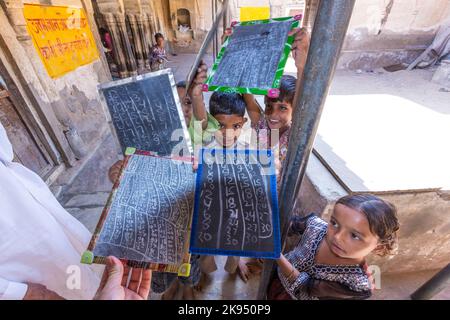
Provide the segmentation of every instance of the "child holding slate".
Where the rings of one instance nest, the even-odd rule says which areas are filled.
[[[189,129],[192,138],[196,147],[200,144],[209,148],[246,149],[248,146],[239,140],[244,124],[248,121],[245,117],[245,112],[246,104],[241,94],[231,93],[214,92],[211,97],[209,103],[209,113],[207,112],[203,98],[202,84],[205,82],[207,75],[207,68],[203,61],[200,65],[193,83],[191,94],[193,105],[193,120]],[[237,272],[245,283],[248,279],[247,275],[243,271],[246,266],[244,262],[238,258],[240,257],[228,256],[225,266],[225,270],[230,273]],[[215,271],[217,268],[215,261],[214,256],[201,256],[202,270],[208,273]]]
[[[236,148],[241,149],[247,146],[238,140],[244,125],[248,121],[245,117],[245,111],[246,105],[242,95],[231,93],[214,92],[211,97],[209,103],[209,113],[207,113],[203,97],[202,86],[207,76],[207,68],[205,64],[201,62],[192,86],[191,94],[193,106],[193,118],[189,130],[191,137],[196,145],[201,144],[210,148]]]
[[[292,76],[284,75],[281,80],[279,98],[270,98],[265,95],[265,109],[263,114],[253,95],[245,93],[244,97],[247,107],[247,111],[251,121],[251,125],[257,134],[257,138],[258,148],[274,148],[278,154],[277,173],[277,184],[279,188],[283,163],[286,156],[292,118],[294,97],[296,92],[296,78]],[[297,77],[301,79],[309,47],[309,34],[303,29],[296,29],[292,31],[295,35],[295,39],[292,48],[292,52],[297,70]]]
[[[251,121],[251,125],[257,136],[257,149],[263,149],[272,148],[278,156],[276,159],[277,181],[278,189],[280,186],[280,182],[283,165],[287,151],[293,110],[293,104],[296,91],[296,84],[297,80],[294,76],[284,75],[281,80],[279,98],[270,98],[265,95],[265,109],[263,114],[253,95],[249,94],[244,94],[247,111]],[[297,76],[302,77],[304,67],[309,47],[309,36],[305,29],[294,29],[295,38],[292,47],[292,54],[294,58],[297,69]],[[249,273],[260,273],[262,266],[262,260],[250,259],[246,265],[241,264],[241,272],[246,279]]]
[[[342,198],[337,201],[332,214],[328,223],[313,214],[301,219],[293,219],[290,231],[301,234],[301,238],[297,246],[291,251],[277,260],[278,268],[277,273],[269,286],[268,299],[274,300],[349,299],[365,299],[371,297],[372,283],[370,277],[366,272],[367,266],[364,258],[372,252],[383,257],[393,251],[397,242],[397,232],[399,228],[395,206],[375,196],[368,194],[353,194]]]

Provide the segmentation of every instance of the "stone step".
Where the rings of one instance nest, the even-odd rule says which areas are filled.
[[[88,207],[99,206],[103,207],[106,203],[110,193],[108,192],[94,192],[96,193],[83,194],[79,194],[75,195],[68,200],[65,204],[64,207],[69,208],[79,208]]]
[[[67,211],[71,214],[79,221],[92,233],[93,233],[97,224],[103,209],[103,207],[95,207],[93,208],[83,208],[85,209],[77,208],[68,208]]]

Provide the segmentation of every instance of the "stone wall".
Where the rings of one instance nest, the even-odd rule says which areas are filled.
[[[371,69],[401,63],[410,63],[432,42],[438,28],[444,21],[450,17],[450,1],[445,0],[425,1],[392,0],[388,1],[373,0],[356,1],[338,68],[355,69]]]
[[[27,30],[23,12],[23,1],[19,0],[1,1],[0,14],[0,53],[1,62],[19,90],[25,103],[29,114],[40,124],[47,142],[58,156],[57,164],[63,164],[68,167],[77,165],[79,161],[89,156],[109,129],[104,108],[100,102],[97,88],[97,84],[110,80],[110,75],[100,45],[98,49],[100,58],[54,79],[49,76]],[[72,0],[48,1],[48,5],[75,6],[85,9],[96,43],[100,44],[99,37],[93,18],[93,10],[89,1]],[[39,3],[39,1],[28,1],[28,3]]]

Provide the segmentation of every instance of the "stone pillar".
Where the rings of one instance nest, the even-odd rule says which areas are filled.
[[[138,22],[140,22],[140,16],[136,14],[137,15],[130,13],[126,15],[131,29],[135,54],[135,56],[137,64],[138,73],[140,74],[144,72],[144,68],[145,68],[144,62],[143,45],[141,35],[138,24],[142,24]]]
[[[28,33],[26,26],[26,21],[23,15],[23,9],[24,5],[22,0],[9,0],[7,1],[0,1],[0,3],[3,2],[5,7],[8,18],[11,23],[11,25],[16,33],[18,41],[29,41],[31,42],[31,37]]]
[[[122,44],[120,33],[118,26],[113,13],[102,13],[103,17],[111,36],[113,44],[113,50],[115,63],[117,66],[119,77],[124,78],[129,75],[127,70],[126,57],[124,51],[125,51]]]
[[[146,13],[143,14],[146,15],[147,19],[145,21],[145,27],[147,31],[149,42],[149,46],[153,46],[155,44],[154,37],[155,33],[159,31],[156,30],[158,30],[156,26],[155,21],[154,15]]]
[[[137,67],[136,60],[134,56],[128,36],[126,25],[125,16],[122,14],[114,14],[117,22],[119,32],[122,42],[124,53],[126,60],[126,64],[129,76],[133,76],[137,75]]]
[[[148,15],[146,14],[141,14],[136,16],[137,20],[140,37],[142,45],[142,49],[145,67],[148,70],[150,70],[150,60],[149,62],[150,57],[151,35],[149,31],[147,30],[146,26],[149,22]]]

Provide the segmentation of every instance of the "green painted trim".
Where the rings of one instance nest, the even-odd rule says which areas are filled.
[[[127,147],[125,153],[125,155],[132,155],[136,152],[136,148],[132,147]]]
[[[92,251],[86,250],[82,255],[81,259],[81,263],[86,264],[92,264],[94,259],[94,255]]]
[[[272,88],[267,89],[255,88],[233,87],[210,85],[215,73],[216,72],[221,61],[230,42],[231,35],[226,37],[218,54],[205,83],[207,86],[207,91],[216,91],[230,93],[252,94],[259,95],[267,95],[271,89],[278,89],[280,86],[281,78],[283,75],[285,66],[289,57],[294,39],[294,35],[288,36],[288,37],[279,62],[272,86]],[[287,21],[292,21],[291,30],[299,26],[301,20],[298,20],[293,17],[284,17],[280,18],[274,18],[270,19],[240,22],[233,25],[232,28],[239,26],[243,26],[261,24],[266,24],[274,22]]]

